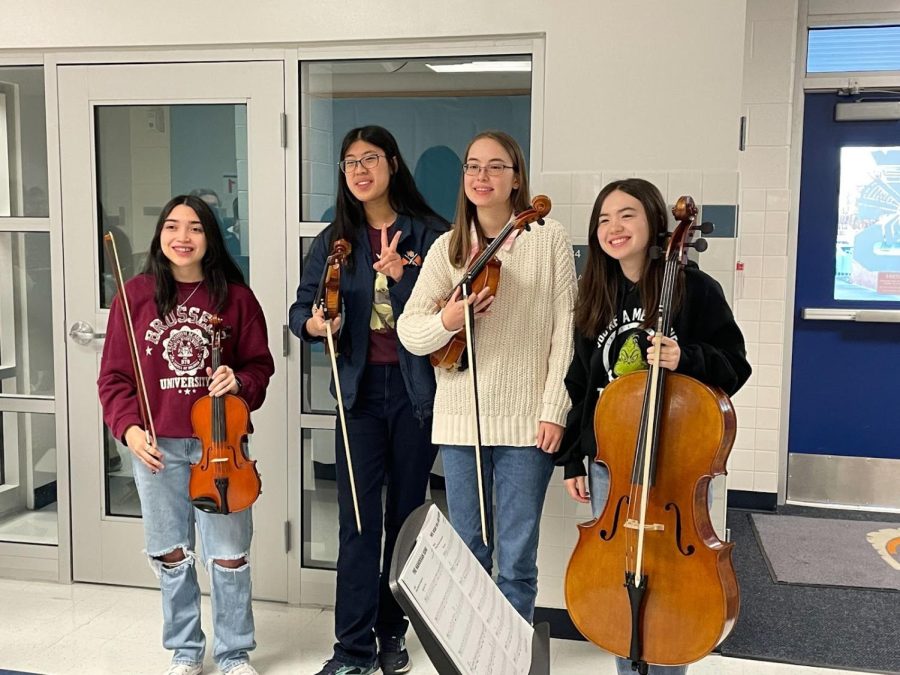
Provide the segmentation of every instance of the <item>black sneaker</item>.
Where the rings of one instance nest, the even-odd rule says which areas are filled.
[[[321,670],[315,675],[371,675],[378,672],[378,665],[376,661],[367,666],[359,666],[348,664],[339,660],[336,656],[326,662]]]
[[[405,638],[402,636],[397,637],[391,636],[379,639],[379,651],[378,658],[382,671],[386,675],[391,675],[408,672],[411,668],[411,661],[405,646]]]

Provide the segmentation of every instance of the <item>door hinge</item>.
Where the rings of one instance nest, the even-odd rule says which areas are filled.
[[[280,115],[281,148],[287,148],[288,134],[288,118],[286,113],[282,112]]]
[[[283,325],[282,328],[283,345],[282,354],[286,358],[289,354],[290,346],[290,333],[288,325]]]
[[[739,139],[739,151],[744,151],[746,147],[746,140],[747,120],[747,116],[740,116]]]
[[[291,525],[290,521],[284,521],[284,537],[285,553],[289,553],[291,549]]]

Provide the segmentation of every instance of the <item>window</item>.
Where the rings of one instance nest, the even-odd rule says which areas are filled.
[[[478,132],[496,128],[511,134],[529,156],[531,100],[531,55],[483,57],[315,62],[301,63],[302,151],[302,218],[306,221],[331,221],[337,185],[340,144],[346,132],[355,127],[373,124],[385,127],[394,135],[420,190],[435,210],[449,221],[453,218],[465,145]]]
[[[807,73],[832,73],[847,72],[892,71],[900,70],[900,26],[871,26],[867,27],[816,28],[809,31],[808,42]]]

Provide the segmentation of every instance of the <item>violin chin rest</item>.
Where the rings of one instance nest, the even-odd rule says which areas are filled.
[[[216,514],[221,513],[217,503],[212,498],[206,497],[198,497],[191,500],[194,507],[204,512]]]

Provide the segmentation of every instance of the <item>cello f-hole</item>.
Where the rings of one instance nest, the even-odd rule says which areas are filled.
[[[695,547],[690,544],[685,548],[682,544],[682,521],[680,509],[677,504],[673,502],[669,502],[665,506],[666,511],[674,510],[675,514],[676,536],[676,544],[679,551],[682,555],[687,556],[693,555],[695,551]]]
[[[618,504],[617,502],[612,531],[607,535],[607,530],[603,529],[599,532],[599,537],[605,541],[610,541],[615,535],[617,531],[619,522],[620,512],[623,505],[630,502],[628,495],[620,497]]]

